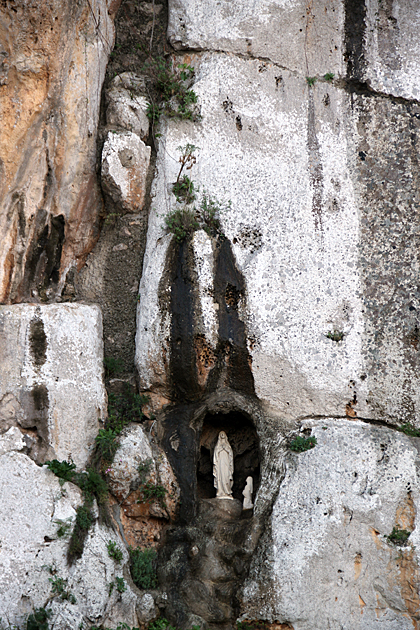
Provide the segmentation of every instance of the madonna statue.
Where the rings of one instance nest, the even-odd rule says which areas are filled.
[[[216,498],[224,498],[233,499],[232,495],[233,475],[233,452],[225,432],[221,431],[218,436],[218,440],[214,451],[213,462],[213,467],[214,485],[217,491]]]

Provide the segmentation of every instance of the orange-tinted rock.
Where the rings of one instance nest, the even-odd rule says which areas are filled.
[[[114,28],[109,12],[114,15],[121,1],[94,0],[89,3],[76,3],[72,0],[45,0],[41,2],[17,0],[0,4],[0,115],[2,122],[0,148],[0,302],[18,302],[35,296],[49,297],[48,288],[53,287],[51,294],[61,289],[68,269],[75,264],[80,268],[98,236],[98,217],[103,204],[96,176],[96,135],[102,84],[109,54],[114,43]],[[29,291],[35,287],[32,297]]]

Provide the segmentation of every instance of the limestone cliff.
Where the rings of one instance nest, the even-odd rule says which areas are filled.
[[[0,174],[0,478],[2,513],[0,524],[0,616],[5,626],[24,626],[35,609],[50,610],[50,629],[130,626],[145,628],[159,616],[179,628],[278,630],[408,630],[420,628],[419,522],[420,420],[418,349],[420,336],[418,275],[420,98],[420,8],[416,0],[304,0],[124,2],[52,0],[46,3],[6,0],[0,3]],[[212,458],[218,432],[226,431],[234,454],[233,500],[215,500]],[[69,540],[57,533],[65,525],[75,533],[84,513],[89,522],[79,554],[69,559]],[[133,548],[154,558],[149,580],[140,579],[134,566]],[[254,482],[253,510],[241,510],[242,492],[248,475]],[[61,459],[60,484],[43,463]],[[97,485],[93,495],[85,490],[91,477]]]

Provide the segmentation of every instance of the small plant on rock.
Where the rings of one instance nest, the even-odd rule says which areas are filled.
[[[295,452],[303,452],[314,448],[317,443],[317,440],[315,436],[306,437],[298,435],[289,443],[289,449]]]
[[[309,87],[313,87],[315,84],[317,80],[317,77],[311,77],[307,76],[306,79],[306,81]]]
[[[201,198],[198,213],[201,226],[209,235],[220,232],[221,227],[220,222],[220,215],[231,208],[231,201],[224,203],[219,202],[219,201],[209,195],[204,190]]]
[[[388,541],[388,542],[398,546],[406,546],[408,539],[411,534],[411,532],[407,530],[403,529],[399,529],[398,527],[393,527],[391,534],[385,537]]]
[[[75,597],[68,588],[68,583],[66,579],[56,576],[57,577],[48,578],[51,584],[51,588],[54,595],[59,597],[62,601],[67,600],[72,604],[76,604],[76,599]]]
[[[183,207],[181,208],[177,208],[167,214],[164,218],[166,229],[175,236],[177,242],[181,242],[189,235],[199,229],[199,224],[196,219],[195,210]]]
[[[411,437],[420,437],[420,429],[416,428],[414,425],[409,422],[403,424],[398,427],[398,431],[402,432]]]
[[[138,499],[138,503],[158,501],[164,505],[164,499],[167,492],[166,488],[161,485],[148,482],[141,486],[141,491],[143,495],[143,499]]]
[[[153,462],[151,458],[149,458],[141,462],[140,462],[137,468],[137,470],[139,474],[140,480],[142,484],[145,484],[147,476],[149,473]]]
[[[155,588],[157,585],[156,569],[155,567],[157,554],[155,550],[151,549],[145,549],[143,550],[139,548],[134,549],[130,548],[129,553],[130,553],[131,571],[132,578],[136,586],[143,589]]]
[[[115,579],[117,591],[121,594],[127,590],[127,588],[125,584],[124,579],[120,577],[116,577]]]
[[[51,472],[53,472],[60,480],[61,485],[66,481],[72,481],[76,471],[76,464],[70,460],[71,461],[60,461],[56,459],[50,461],[46,461],[45,464]]]
[[[333,331],[329,331],[325,336],[333,341],[338,342],[342,341],[344,337],[344,333],[345,332],[334,329]]]
[[[70,534],[71,524],[72,526],[71,518],[69,518],[64,520],[58,519],[54,521],[57,526],[58,524],[57,533],[58,538],[65,538]]]
[[[102,459],[107,463],[111,463],[113,459],[118,448],[118,444],[117,440],[118,434],[115,430],[109,428],[107,429],[100,429],[95,439],[98,451]]]
[[[122,562],[123,556],[123,552],[118,547],[116,543],[116,542],[109,540],[107,544],[107,549],[109,557],[113,559],[118,563]]]
[[[329,72],[324,75],[324,80],[331,83],[334,78],[334,73]]]
[[[49,625],[48,620],[52,614],[52,610],[43,608],[36,608],[33,613],[30,614],[26,622],[26,630],[49,630]]]

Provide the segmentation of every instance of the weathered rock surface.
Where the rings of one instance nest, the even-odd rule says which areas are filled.
[[[102,170],[101,174],[103,190],[126,212],[139,213],[142,209],[144,204],[146,189],[146,182],[151,150],[135,133],[128,131],[123,132],[109,132],[104,145],[102,155]]]
[[[242,613],[244,618],[276,620],[289,623],[296,630],[323,630],[327,627],[349,630],[383,628],[405,630],[417,628],[420,616],[419,581],[419,454],[417,440],[383,427],[367,425],[359,421],[326,419],[306,422],[319,442],[312,450],[299,454],[288,452],[285,458],[286,474],[273,508],[270,526],[252,562],[250,576],[245,586]],[[394,527],[412,532],[406,546],[395,545],[387,540]]]
[[[128,561],[128,554],[121,541],[114,532],[96,524],[87,538],[82,558],[70,570],[66,563],[67,538],[58,538],[57,531],[60,522],[73,523],[76,515],[75,509],[82,503],[81,491],[70,482],[60,486],[57,478],[45,468],[41,468],[25,455],[11,450],[0,456],[0,494],[2,507],[0,519],[1,561],[2,570],[0,576],[0,616],[4,623],[21,625],[33,608],[46,607],[52,609],[51,626],[58,630],[78,627],[82,623],[88,622],[98,624],[103,620],[114,625],[123,621],[135,626],[137,622],[136,610],[137,596],[126,581],[127,591],[118,596],[115,589],[109,596],[109,584],[117,577],[125,576],[124,568]],[[76,603],[63,599],[52,592],[52,585],[50,581],[59,578],[67,581],[65,588],[74,595]],[[110,539],[123,550],[123,562],[118,565],[108,555],[106,546]]]
[[[132,425],[125,429],[120,441],[120,445],[112,465],[107,471],[107,477],[110,490],[120,505],[119,516],[127,543],[133,547],[141,546],[154,547],[160,542],[163,530],[167,522],[176,518],[180,492],[178,484],[164,451],[155,442],[150,433],[148,438],[143,427],[139,425]],[[154,487],[164,496],[153,496]]]
[[[107,62],[114,40],[113,18],[120,0],[97,0],[87,3],[75,3],[71,0],[50,0],[46,3],[7,0],[0,6],[0,101],[2,126],[0,150],[0,303],[21,301],[39,294],[44,297],[47,290],[61,292],[67,272],[71,266],[81,267],[98,236],[98,224],[102,201],[96,175],[96,141],[101,89]]]
[[[72,458],[78,467],[84,467],[92,450],[99,427],[106,415],[106,394],[102,379],[103,363],[102,318],[98,307],[78,304],[43,305],[22,304],[0,307],[0,353],[2,357],[0,376],[0,431],[4,432],[13,427],[19,427],[23,433],[31,456],[39,463],[55,458],[61,460]]]
[[[344,2],[308,3],[303,0],[264,0],[257,4],[249,0],[242,2],[238,7],[227,0],[217,3],[204,3],[199,0],[169,0],[168,39],[176,49],[187,48],[231,52],[270,61],[280,66],[307,76],[322,75],[329,71],[339,75],[344,71],[343,48],[343,34]]]
[[[208,53],[194,58],[197,76],[194,88],[199,96],[202,118],[200,124],[180,124],[170,119],[162,128],[164,135],[158,157],[158,174],[152,188],[155,199],[151,213],[140,295],[138,322],[137,364],[143,389],[153,389],[157,406],[171,398],[171,341],[173,286],[167,272],[175,259],[161,218],[176,206],[170,189],[178,174],[177,147],[190,141],[200,148],[190,176],[205,191],[221,202],[232,201],[231,208],[221,214],[222,231],[230,241],[234,264],[243,277],[243,287],[230,283],[239,293],[238,316],[245,327],[255,392],[272,414],[291,419],[314,414],[363,417],[419,423],[418,374],[416,366],[418,292],[412,289],[412,272],[417,268],[415,238],[418,223],[418,164],[415,156],[419,138],[417,105],[409,106],[379,97],[355,96],[324,80],[309,88],[306,79],[267,62]],[[192,336],[204,335],[209,357],[221,338],[220,308],[204,260],[217,260],[219,247],[195,235],[188,281],[193,302]],[[195,378],[199,379],[203,369],[197,362]],[[401,139],[410,132],[412,145]]]
[[[128,72],[116,76],[112,82],[110,88],[107,92],[106,97],[108,103],[106,114],[107,125],[112,126],[121,127],[136,134],[143,140],[147,138],[149,131],[149,120],[146,114],[148,102],[144,95],[145,88],[144,81],[133,73]]]

